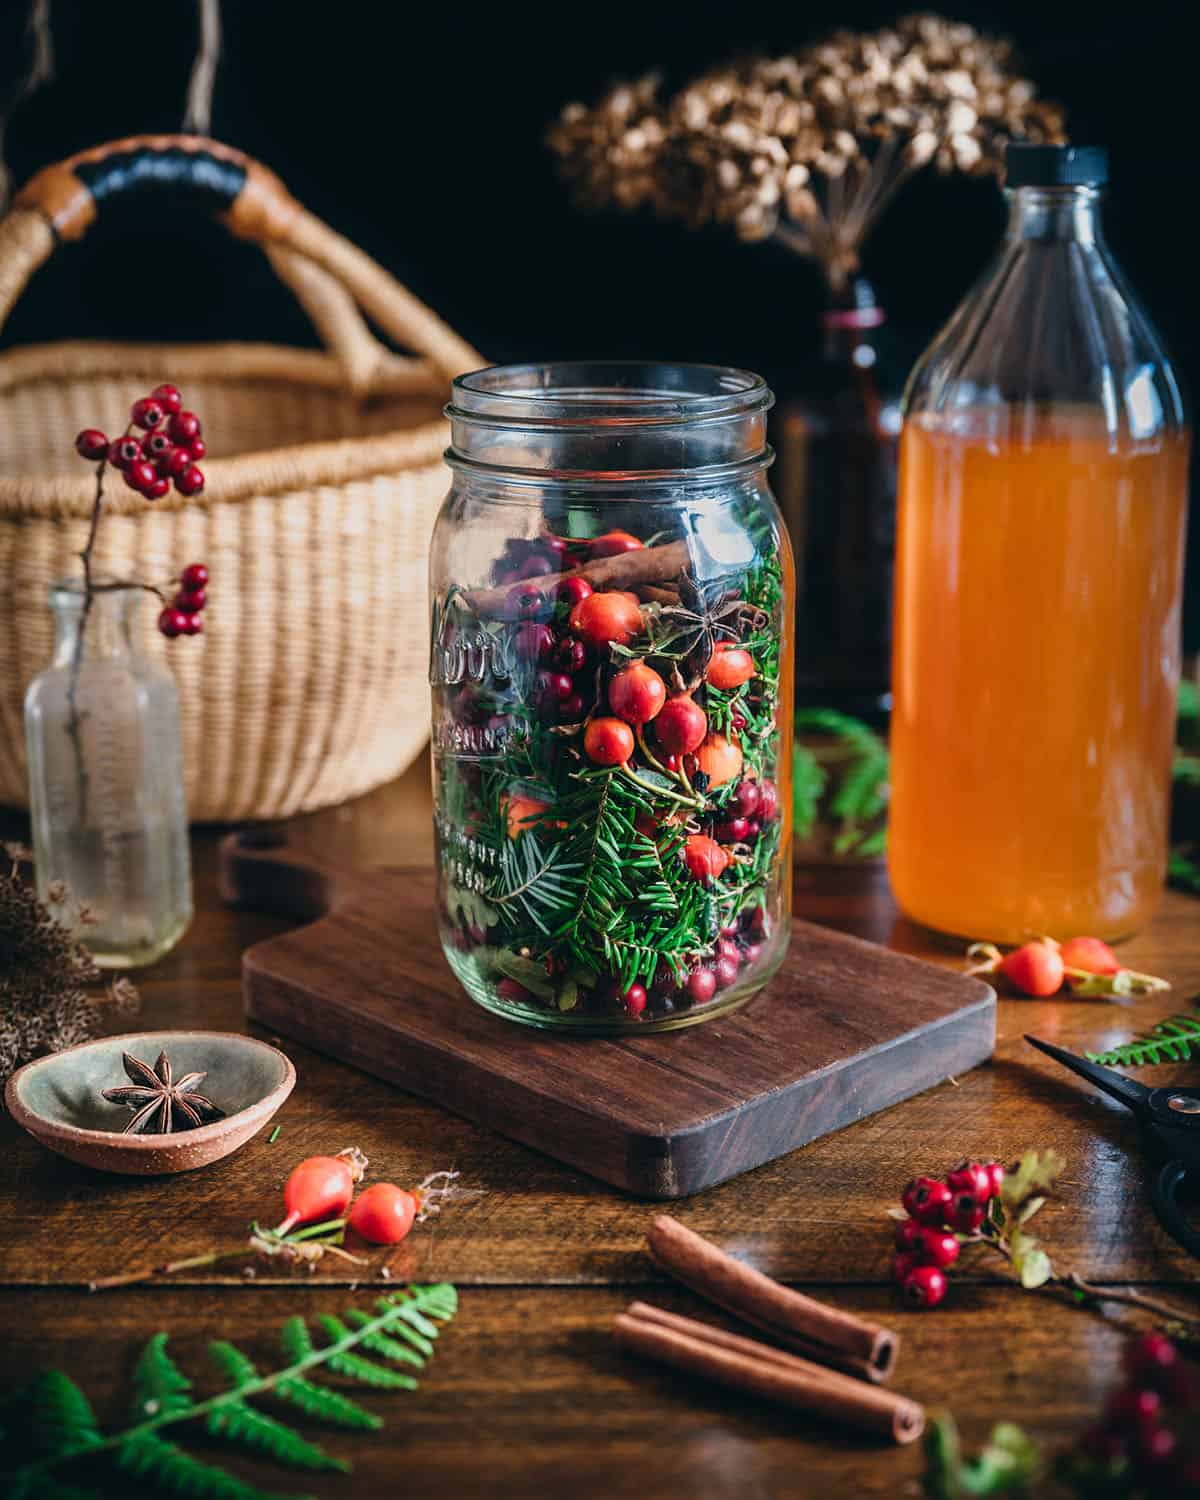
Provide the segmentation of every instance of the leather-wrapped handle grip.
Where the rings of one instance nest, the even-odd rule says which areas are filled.
[[[236,236],[264,243],[285,240],[301,208],[276,175],[240,151],[204,137],[184,135],[129,137],[86,150],[38,172],[15,197],[13,206],[40,212],[61,240],[80,240],[96,218],[101,206],[110,199],[139,197],[189,199],[217,214]]]

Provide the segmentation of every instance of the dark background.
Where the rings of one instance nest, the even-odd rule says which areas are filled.
[[[698,358],[778,372],[813,350],[821,293],[815,269],[775,246],[742,246],[724,233],[696,234],[641,218],[583,216],[569,204],[541,138],[564,101],[593,97],[612,79],[664,64],[673,80],[743,50],[792,48],[835,26],[878,27],[907,8],[876,4],[664,3],[414,5],[328,0],[224,0],[225,50],[216,93],[212,133],[272,165],[307,206],[372,253],[494,360],[587,354]],[[1115,254],[1167,341],[1188,390],[1200,385],[1200,295],[1196,268],[1197,56],[1185,4],[960,3],[945,13],[1013,38],[1041,91],[1066,103],[1072,139],[1106,144],[1112,157],[1107,229]],[[108,217],[81,248],[64,249],[37,277],[3,331],[4,344],[64,337],[237,338],[311,342],[308,328],[258,252],[196,218],[150,226]],[[16,180],[72,151],[122,134],[179,128],[196,30],[192,0],[53,0],[58,80],[20,108],[8,127],[8,158]],[[901,351],[915,355],[952,309],[995,246],[1003,224],[1002,200],[992,183],[924,174],[894,205],[868,245],[865,259]],[[0,93],[20,73],[25,0],[0,0]],[[1186,639],[1200,648],[1200,528],[1193,505]]]

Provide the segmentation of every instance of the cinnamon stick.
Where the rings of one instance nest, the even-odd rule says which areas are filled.
[[[889,1438],[900,1445],[917,1440],[925,1426],[925,1412],[917,1402],[810,1362],[793,1354],[642,1303],[635,1303],[613,1323],[618,1342],[634,1352],[742,1391]]]
[[[885,1381],[893,1371],[898,1350],[898,1336],[885,1328],[826,1305],[778,1283],[757,1270],[738,1261],[666,1214],[654,1218],[647,1236],[651,1258],[663,1270],[701,1296],[769,1333],[777,1340],[823,1363],[830,1364],[871,1382]]]
[[[678,540],[672,542],[596,559],[568,571],[531,578],[528,582],[544,592],[550,592],[567,576],[581,576],[596,589],[632,589],[639,585],[665,583],[677,577],[689,567],[690,557],[687,541]],[[514,583],[476,590],[466,595],[466,602],[476,613],[487,614],[502,608]]]

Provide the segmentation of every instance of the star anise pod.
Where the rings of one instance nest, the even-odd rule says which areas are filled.
[[[193,1071],[174,1081],[172,1066],[165,1051],[161,1051],[153,1069],[129,1053],[123,1053],[123,1067],[133,1086],[123,1086],[102,1090],[105,1099],[133,1110],[134,1114],[124,1128],[124,1133],[168,1133],[195,1128],[207,1122],[222,1118],[224,1114],[210,1099],[195,1090],[207,1075],[205,1071]]]

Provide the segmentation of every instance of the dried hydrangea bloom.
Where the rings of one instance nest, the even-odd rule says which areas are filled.
[[[865,236],[897,190],[913,173],[932,163],[940,172],[999,173],[1009,139],[1051,143],[1063,139],[1063,112],[1058,106],[1038,99],[1033,84],[1018,75],[1010,44],[933,14],[917,14],[872,34],[842,31],[792,56],[754,59],[708,71],[665,100],[656,75],[613,89],[594,108],[570,105],[549,137],[565,177],[589,206],[652,207],[661,215],[695,225],[731,225],[744,240],[776,237],[820,262],[832,287],[854,272]]]

